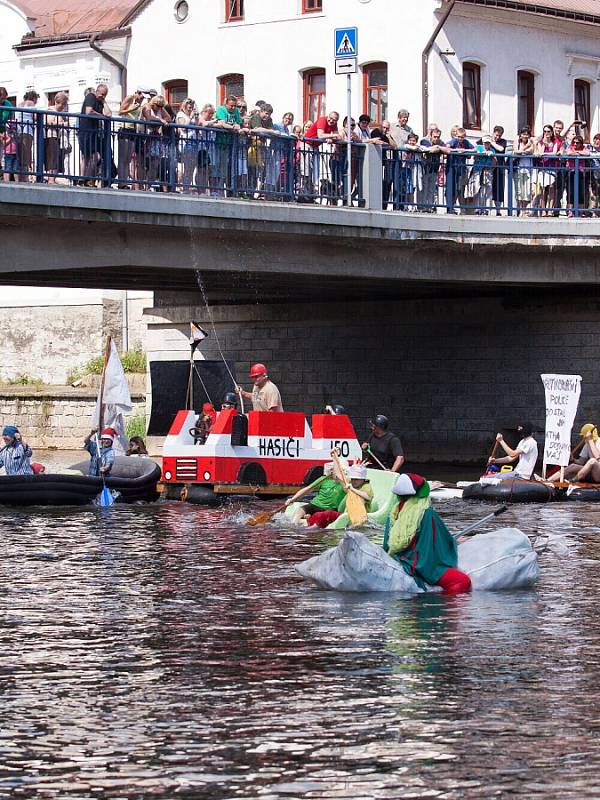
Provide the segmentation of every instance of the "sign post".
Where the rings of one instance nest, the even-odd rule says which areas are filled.
[[[352,132],[351,125],[352,107],[351,84],[351,75],[357,72],[357,44],[358,32],[356,27],[335,29],[335,74],[347,74],[347,129],[346,182],[346,206],[351,207],[352,185]]]
[[[578,406],[581,389],[581,375],[541,374],[545,390],[546,410],[546,428],[543,461],[543,475],[545,479],[547,464],[560,466],[561,470],[560,480],[564,480],[564,469],[569,463],[571,448],[571,433]]]

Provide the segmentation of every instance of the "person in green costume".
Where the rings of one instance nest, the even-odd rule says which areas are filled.
[[[292,522],[297,523],[316,512],[330,510],[337,511],[340,504],[345,497],[345,492],[343,487],[335,475],[333,463],[324,464],[324,477],[318,488],[318,493],[307,503],[303,503],[296,508],[292,517]],[[286,505],[289,505],[296,501],[297,495],[294,495],[286,500]]]
[[[440,585],[446,593],[454,594],[471,590],[471,580],[467,574],[457,569],[457,543],[437,513],[431,506],[429,484],[423,477],[412,473],[406,473],[398,476],[392,490],[399,498],[398,505],[392,510],[385,529],[383,547],[386,552],[399,563],[421,588],[426,589],[428,585]]]

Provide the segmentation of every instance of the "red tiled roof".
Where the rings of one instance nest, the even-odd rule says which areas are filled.
[[[118,27],[124,18],[139,4],[139,0],[90,0],[26,0],[22,3],[16,0],[16,4],[30,17],[35,38],[58,37],[73,35],[108,31]]]
[[[459,0],[464,3],[513,10],[522,10],[562,19],[573,19],[600,24],[600,0]]]

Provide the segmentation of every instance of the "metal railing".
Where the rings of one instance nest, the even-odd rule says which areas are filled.
[[[333,143],[247,130],[236,132],[216,126],[181,125],[26,108],[2,108],[5,118],[0,127],[0,149],[4,179],[136,190],[175,192],[191,195],[338,205],[345,203],[347,164],[346,142]],[[529,155],[476,151],[428,152],[421,149],[380,147],[356,143],[351,146],[352,206],[411,212],[552,216],[564,214],[580,217],[600,215],[600,152],[583,155]],[[369,169],[381,170],[381,198],[365,197],[365,160],[369,157]]]
[[[1,147],[3,174],[12,180],[108,187],[183,193],[204,196],[283,200],[289,202],[316,202],[337,205],[344,201],[347,165],[346,146],[326,143],[319,140],[302,140],[280,133],[256,133],[246,129],[236,132],[221,127],[169,124],[115,117],[105,117],[16,107],[5,122]],[[365,145],[355,144],[352,158],[353,204],[364,205],[362,194],[362,169]]]
[[[383,148],[383,207],[393,210],[515,216],[557,216],[561,213],[576,217],[600,215],[600,152],[580,155],[568,154],[533,155],[486,153],[466,151],[447,154],[421,152],[417,150]]]

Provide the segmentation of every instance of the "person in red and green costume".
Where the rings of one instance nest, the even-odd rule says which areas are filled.
[[[392,491],[399,497],[399,501],[392,511],[385,528],[383,547],[386,552],[397,561],[423,590],[429,585],[440,585],[446,593],[454,594],[470,591],[471,581],[468,575],[457,569],[457,543],[437,513],[431,507],[429,483],[422,477],[411,472],[398,476]]]

